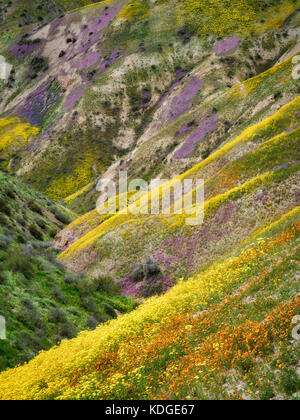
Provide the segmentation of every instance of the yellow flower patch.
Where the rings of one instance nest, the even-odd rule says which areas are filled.
[[[7,157],[12,153],[16,152],[22,148],[27,146],[32,138],[39,133],[39,128],[31,126],[29,123],[22,122],[18,117],[10,117],[8,118],[0,119],[0,155]]]

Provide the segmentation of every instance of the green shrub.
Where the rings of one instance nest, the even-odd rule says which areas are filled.
[[[65,298],[65,297],[60,288],[56,286],[54,286],[51,291],[54,298],[59,301],[63,302]]]
[[[49,317],[49,321],[53,323],[63,323],[67,321],[67,314],[65,310],[61,308],[57,307],[50,312]]]
[[[45,230],[46,228],[46,223],[42,218],[38,217],[36,219],[35,217],[35,221],[38,226],[42,229]]]
[[[0,249],[4,249],[5,250],[11,242],[12,241],[12,237],[7,235],[1,235],[0,238]],[[0,222],[1,224],[1,220]]]
[[[71,217],[68,215],[61,212],[58,208],[53,206],[52,208],[51,206],[51,211],[54,215],[56,219],[65,225],[67,225],[71,223],[72,221]]]
[[[7,279],[4,271],[3,270],[3,269],[0,265],[0,285],[2,285],[6,283]]]
[[[4,191],[3,191],[6,196],[12,199],[15,199],[16,197],[16,193],[11,187],[7,187],[7,189],[6,187]]]
[[[105,311],[109,316],[113,318],[117,318],[117,315],[114,309],[110,304],[105,302],[103,305],[103,307]]]
[[[97,327],[99,323],[98,323],[97,319],[92,316],[90,317],[89,317],[86,324],[87,324],[87,327],[93,330]]]
[[[40,241],[42,241],[44,238],[42,233],[34,223],[32,223],[29,227],[29,231],[34,238]]]
[[[6,198],[4,197],[0,197],[0,212],[1,212],[7,215],[8,216],[12,215],[11,214],[11,209]]]
[[[295,371],[295,370],[290,369],[286,369],[282,376],[280,383],[281,388],[287,395],[291,395],[297,392],[300,388],[300,379],[297,375]]]
[[[95,287],[96,291],[100,291],[105,292],[109,294],[120,294],[121,290],[121,286],[119,284],[115,283],[113,279],[111,277],[107,276],[99,276],[93,280]]]
[[[0,213],[0,225],[10,227],[12,226],[10,221],[7,216],[4,216],[6,215]]]
[[[59,332],[60,336],[67,339],[71,339],[75,337],[76,335],[76,329],[73,323],[69,321],[64,322],[59,329]]]
[[[51,238],[55,238],[55,237],[59,232],[60,231],[59,228],[58,228],[54,226],[48,226],[48,233]]]
[[[24,253],[24,251],[20,245],[18,244],[14,244],[9,247],[6,260],[6,265],[8,269],[14,272],[19,272],[23,274],[27,278],[34,273],[34,268],[30,257]]]
[[[41,207],[36,201],[32,200],[31,199],[28,203],[28,205],[29,209],[36,213],[40,214],[41,216],[43,213],[43,211]]]

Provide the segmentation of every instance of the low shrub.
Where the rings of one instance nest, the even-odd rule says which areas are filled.
[[[7,215],[8,216],[10,216],[12,211],[11,210],[11,209],[6,198],[4,197],[0,197],[0,212],[1,212]]]
[[[41,216],[43,213],[43,211],[41,207],[38,203],[33,200],[30,200],[28,203],[28,205],[29,209],[36,213],[40,214]]]
[[[63,323],[67,321],[67,314],[65,310],[61,308],[57,307],[50,312],[49,317],[48,317],[50,322],[55,323]]]
[[[92,315],[91,317],[89,317],[86,324],[87,324],[87,327],[93,330],[97,327],[99,323],[98,322]]]
[[[71,223],[72,221],[71,217],[68,215],[63,213],[56,207],[52,206],[51,209],[51,211],[54,215],[56,219],[65,225],[67,225]]]
[[[76,335],[76,329],[73,323],[69,321],[67,321],[63,324],[62,324],[59,330],[59,333],[63,338],[70,339],[74,338]]]
[[[117,318],[117,315],[114,308],[108,303],[105,302],[103,306],[103,307],[105,311],[109,316],[113,318]]]
[[[121,286],[114,282],[114,281],[111,277],[107,276],[99,276],[93,280],[96,290],[96,291],[100,291],[105,292],[109,294],[119,294],[121,291]]]
[[[28,278],[33,274],[34,270],[34,268],[31,259],[24,251],[22,247],[18,244],[14,244],[9,247],[6,260],[6,265],[8,269],[14,272],[19,272],[23,274],[26,278]]]
[[[1,285],[5,284],[7,280],[6,277],[5,273],[3,269],[4,268],[0,266],[0,285]]]
[[[29,231],[34,238],[40,241],[42,241],[44,238],[42,233],[34,223],[32,223],[29,227]]]

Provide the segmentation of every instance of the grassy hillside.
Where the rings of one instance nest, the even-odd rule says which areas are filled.
[[[24,185],[0,172],[0,315],[6,318],[7,341],[0,340],[0,371],[31,359],[42,350],[47,349],[64,339],[75,337],[79,331],[89,328],[94,328],[100,323],[117,316],[116,310],[123,312],[130,311],[135,304],[127,298],[120,298],[117,294],[117,289],[109,278],[99,278],[93,281],[85,276],[72,273],[56,259],[57,255],[52,246],[53,237],[75,217],[68,210],[56,204],[41,194],[33,191]]]
[[[246,0],[234,0],[229,3],[219,0],[184,0],[179,2],[178,12],[180,20],[193,25],[202,34],[206,34],[215,33],[221,36],[227,35],[229,33],[249,33],[252,31],[260,31],[282,25],[285,20],[295,9],[298,1],[267,0],[263,2],[259,0],[254,0],[250,2]],[[266,23],[266,11],[274,16],[273,20],[269,19]]]
[[[291,337],[293,316],[300,313],[300,303],[297,294],[297,267],[299,239],[299,208],[290,212],[252,238],[233,256],[227,256],[223,261],[215,261],[213,265],[186,281],[182,281],[162,297],[151,298],[135,311],[98,328],[93,332],[82,333],[77,339],[67,341],[45,353],[41,354],[27,365],[4,373],[0,377],[0,398],[37,399],[194,399],[210,398],[241,399],[265,399],[280,398],[293,399],[299,397],[300,380],[298,375],[299,342]]]
[[[36,1],[30,0],[26,0],[26,4],[21,0],[2,0],[0,4],[0,35],[18,28],[28,27],[34,25],[41,26],[63,14],[67,11],[90,4],[90,1],[86,0],[40,0]]]

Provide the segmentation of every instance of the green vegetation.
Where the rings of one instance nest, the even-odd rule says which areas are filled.
[[[0,315],[6,318],[7,341],[0,340],[0,371],[31,359],[41,351],[49,348],[62,340],[75,337],[81,330],[94,328],[101,323],[117,316],[116,309],[121,313],[134,309],[134,302],[127,297],[120,297],[112,279],[104,277],[93,280],[81,274],[72,273],[56,259],[57,255],[52,246],[52,239],[64,225],[72,221],[71,213],[41,194],[33,191],[21,183],[0,172]]]
[[[299,254],[296,248],[299,244],[299,208],[288,213],[254,237],[251,244],[245,247],[234,257],[228,256],[222,261],[218,261],[187,281],[182,281],[163,296],[151,298],[136,310],[104,325],[91,332],[84,332],[76,339],[65,342],[47,352],[41,354],[26,366],[10,370],[0,375],[0,399],[68,399],[88,400],[111,399],[180,399],[184,400],[215,399],[263,400],[268,399],[299,399],[299,376],[296,372],[299,356],[299,341],[292,339],[293,317],[299,314],[299,295],[297,298],[297,261]]]
[[[269,14],[274,14],[273,30],[277,25],[281,25],[290,14],[297,9],[297,0],[283,1],[285,0],[254,0],[250,1],[246,0],[233,0],[229,2],[222,0],[182,0],[178,2],[178,14],[181,21],[194,25],[201,35],[214,33],[220,36],[236,33],[248,34],[262,30],[267,19]]]
[[[7,79],[0,80],[0,316],[6,319],[7,340],[0,340],[0,379],[0,399],[299,399],[299,346],[292,333],[293,317],[300,313],[298,264],[299,254],[300,88],[294,73],[298,54],[299,0],[109,0],[92,3],[88,0],[0,1],[0,53],[13,68]],[[126,200],[119,190],[109,199],[97,186],[106,178],[118,182],[120,171],[126,170],[129,182],[138,178],[148,181],[157,178],[167,180],[156,192],[161,198],[163,189],[171,192],[175,182],[198,178],[205,190],[204,204],[197,203],[180,214],[174,210],[183,200],[160,204],[162,214],[150,213],[150,193],[142,188],[129,192]],[[192,225],[189,219],[205,210],[203,223]],[[102,197],[108,213],[98,212],[97,200]],[[183,199],[194,198],[199,190],[191,188]]]

